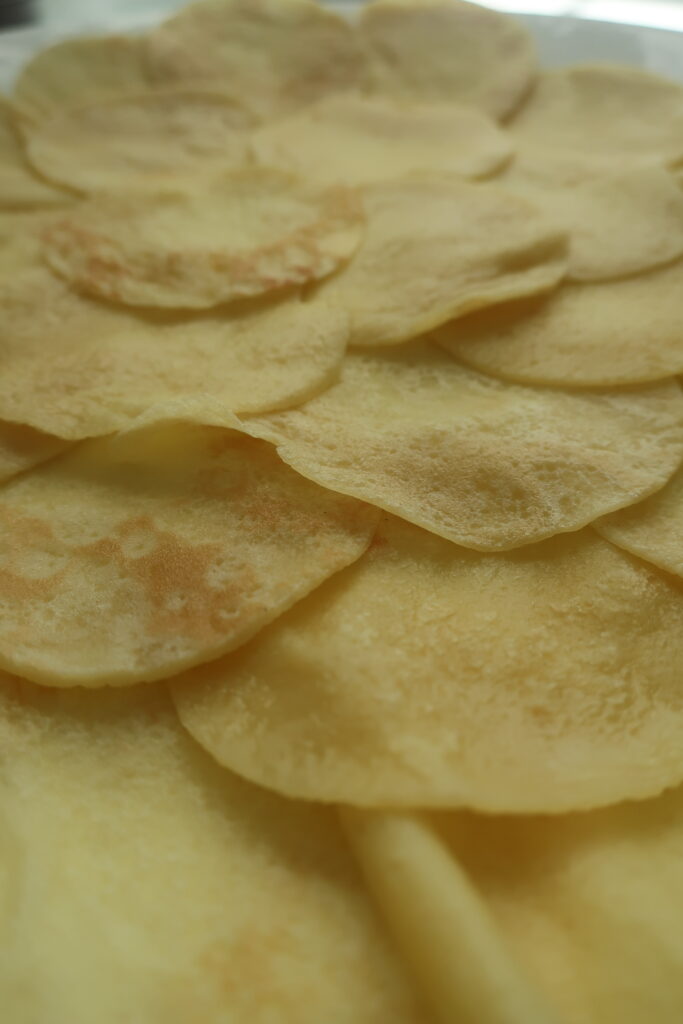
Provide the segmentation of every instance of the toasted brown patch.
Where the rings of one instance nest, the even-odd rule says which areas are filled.
[[[254,169],[222,177],[196,193],[93,199],[47,229],[45,254],[49,264],[79,290],[116,302],[149,307],[176,308],[204,308],[284,288],[298,286],[328,275],[348,260],[361,240],[362,208],[354,193],[339,187],[322,191],[309,188],[284,173]]]
[[[372,509],[313,485],[281,463],[271,446],[231,431],[180,423],[148,427],[82,446],[5,487],[0,497],[0,513],[4,526],[0,557],[0,663],[38,681],[54,686],[124,684],[165,676],[239,645],[328,576],[360,555],[370,538],[376,517]]]

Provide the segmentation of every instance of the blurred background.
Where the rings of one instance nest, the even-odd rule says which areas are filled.
[[[125,20],[141,24],[183,5],[184,0],[0,0],[0,24],[7,26],[31,22],[65,29],[71,24],[83,27],[103,26],[108,22]],[[595,20],[683,30],[683,0],[487,0],[487,5],[501,10],[529,14],[567,15]],[[346,0],[351,4],[359,0]]]

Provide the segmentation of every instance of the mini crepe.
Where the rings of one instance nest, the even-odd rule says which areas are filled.
[[[233,430],[170,420],[84,444],[5,486],[0,493],[0,519],[3,524],[0,564],[0,667],[35,681],[54,686],[123,685],[167,676],[240,645],[329,576],[359,557],[369,542],[377,518],[374,510],[311,484],[280,461],[272,447]]]
[[[3,675],[0,679],[0,983],[5,1021],[95,1021],[106,1024],[145,1019],[145,1024],[226,1024],[259,1024],[284,1019],[301,1024],[375,1024],[379,1021],[421,1024],[426,1018],[373,910],[331,810],[288,801],[250,785],[216,766],[183,731],[163,689],[153,686],[97,693],[49,691]]]
[[[51,266],[79,290],[123,304],[171,308],[205,308],[278,289],[296,286],[328,275],[351,256],[361,239],[363,211],[354,193],[341,187],[317,192],[288,175],[271,170],[250,170],[224,175],[199,192],[91,199],[57,221],[46,234],[46,257]]]
[[[240,651],[173,680],[172,689],[183,724],[219,762],[251,780],[291,796],[365,806],[396,807],[468,807],[496,812],[561,812],[654,794],[683,779],[683,752],[679,741],[683,714],[683,592],[673,581],[617,550],[589,529],[506,554],[484,555],[463,549],[399,520],[388,517],[366,555],[287,613]]]
[[[514,139],[526,143],[538,143],[549,149],[577,151],[595,156],[610,156],[631,162],[649,163],[657,160],[669,164],[678,162],[683,156],[683,85],[640,69],[607,65],[582,65],[542,73],[531,95],[509,125]]]
[[[451,172],[466,178],[481,178],[496,172],[510,157],[512,149],[510,138],[478,110],[454,104],[408,104],[381,97],[332,96],[289,117],[266,125],[254,133],[251,145],[257,160],[265,165],[281,166],[298,173],[307,180],[323,183],[361,184],[393,178],[414,171],[438,171]]]
[[[71,108],[43,122],[23,126],[27,157],[32,166],[49,180],[83,193],[118,192],[130,190],[152,191],[174,187],[197,188],[201,181],[229,168],[243,164],[246,158],[248,134],[255,124],[254,116],[244,101],[205,91],[184,91],[144,94],[102,100]]]
[[[435,339],[462,362],[482,372],[521,383],[574,387],[604,387],[637,384],[661,380],[683,372],[683,260],[631,278],[604,282],[565,284],[545,300],[518,302],[500,306],[442,326],[435,333]]]
[[[264,412],[305,401],[330,384],[337,374],[349,334],[347,315],[323,302],[305,303],[295,294],[276,304],[252,301],[193,315],[160,311],[130,311],[80,296],[46,269],[36,267],[0,283],[0,354],[4,368],[0,378],[0,418],[26,424],[71,441],[107,433],[124,427],[150,406],[180,397],[199,397],[220,400],[225,409],[237,412]]]
[[[590,813],[533,817],[495,817],[462,813],[437,816],[436,825],[494,920],[500,939],[513,949],[518,966],[545,996],[563,1024],[679,1024],[683,1002],[683,945],[680,923],[683,912],[683,791],[680,787],[653,800],[627,803]],[[521,1017],[514,1024],[526,1024]]]
[[[342,366],[340,381],[302,407],[249,420],[246,429],[276,444],[281,457],[298,471],[323,486],[360,498],[466,547],[482,550],[510,549],[584,526],[609,510],[633,503],[663,487],[683,461],[683,394],[675,381],[626,392],[568,393],[506,385],[466,369],[433,346],[420,342],[392,349],[348,355]]]
[[[681,542],[683,535],[683,471],[679,470],[665,488],[632,509],[625,509],[596,522],[595,527],[608,540],[639,557],[678,577],[683,577],[683,552]]]
[[[435,101],[456,101],[471,104],[498,118],[506,117],[517,107],[533,83],[536,72],[535,52],[531,38],[518,22],[491,10],[462,0],[410,2],[397,2],[368,3],[362,10],[359,22],[359,32],[369,52],[371,88],[377,92],[414,100]]]
[[[85,37],[68,39],[43,49],[24,66],[14,86],[13,98],[27,120],[33,122],[48,120],[71,108],[82,106],[84,97],[94,101],[145,91],[150,86],[145,67],[142,37],[109,35],[100,37]]]
[[[364,55],[351,27],[346,21],[311,0],[205,0],[187,7],[152,31],[145,41],[147,66],[153,83],[163,86],[202,82],[217,88],[231,88],[231,83],[239,83],[240,91],[266,116],[277,116],[331,93],[356,88],[361,84],[365,71]]]
[[[367,219],[365,236],[352,262],[320,289],[320,294],[349,312],[352,326],[351,343],[362,346],[385,345],[407,341],[455,317],[497,303],[550,290],[558,284],[566,270],[566,235],[554,226],[530,202],[499,189],[467,183],[445,175],[422,174],[368,186],[361,190]]]
[[[588,162],[584,168],[586,176],[582,181],[576,163],[570,156],[565,167],[559,155],[531,149],[523,153],[500,181],[500,185],[526,197],[548,213],[548,217],[565,228],[569,236],[569,257],[568,278],[579,281],[597,281],[637,274],[678,259],[683,253],[683,192],[673,176],[662,167],[608,168],[594,166],[591,176]]]
[[[11,108],[0,99],[0,209],[35,209],[65,205],[72,199],[69,195],[55,188],[36,175],[27,162],[13,118]]]

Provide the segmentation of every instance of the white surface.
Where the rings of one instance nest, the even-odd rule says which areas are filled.
[[[683,32],[670,31],[633,24],[594,20],[597,12],[614,19],[620,12],[626,20],[636,21],[646,19],[648,11],[655,23],[676,24],[678,20],[683,29],[683,4],[659,2],[654,0],[499,0],[490,0],[489,5],[510,12],[551,11],[551,14],[523,13],[519,16],[536,38],[542,65],[553,66],[581,62],[608,61],[644,67],[683,81]],[[99,3],[88,3],[86,17],[82,13],[82,0],[60,0],[60,28],[48,20],[43,26],[0,33],[0,89],[7,90],[19,69],[32,54],[50,43],[70,35],[138,31],[161,19],[170,10],[182,6],[182,0],[152,0],[148,3],[130,0],[118,5],[118,12],[104,11]],[[330,4],[352,16],[355,3]]]

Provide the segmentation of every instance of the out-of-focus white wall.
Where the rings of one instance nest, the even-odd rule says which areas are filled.
[[[480,0],[490,6],[501,10],[529,14],[567,15],[606,21],[683,30],[683,0]],[[143,22],[148,18],[166,13],[184,5],[187,0],[34,0],[34,4],[42,22],[47,25],[66,27],[69,22],[93,25],[117,17]],[[351,3],[362,0],[345,0]]]
[[[162,14],[183,6],[187,0],[34,0],[34,8],[38,17],[43,24],[50,26],[65,26],[70,23],[89,24],[95,25],[114,17],[120,17],[132,20],[144,20],[147,16],[152,17],[155,13]]]

